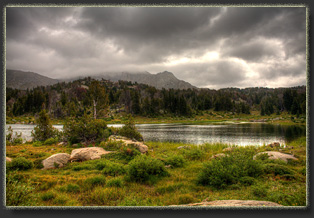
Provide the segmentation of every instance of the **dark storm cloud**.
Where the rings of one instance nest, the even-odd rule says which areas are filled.
[[[196,86],[216,88],[230,86],[244,87],[253,84],[260,85],[259,81],[276,86],[284,86],[291,77],[301,78],[297,81],[305,82],[305,54],[306,44],[305,7],[287,7],[248,7],[244,8],[232,7],[99,7],[69,7],[31,7],[27,8],[8,7],[6,11],[6,20],[7,64],[8,68],[28,69],[54,78],[74,76],[82,74],[110,71],[146,71],[154,73],[166,70],[171,71],[180,79],[186,80]]]

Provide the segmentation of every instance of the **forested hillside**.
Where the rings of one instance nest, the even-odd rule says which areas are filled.
[[[302,86],[289,88],[249,88],[243,89],[233,88],[229,88],[217,90],[203,89],[189,89],[185,90],[163,89],[157,89],[151,86],[123,81],[113,82],[106,80],[96,80],[90,78],[86,78],[67,83],[64,82],[44,87],[39,87],[28,90],[22,90],[6,88],[6,108],[7,116],[34,115],[44,108],[55,118],[63,118],[71,116],[82,116],[84,112],[96,114],[97,118],[112,117],[122,112],[149,117],[153,117],[165,115],[170,116],[184,116],[189,117],[209,110],[248,114],[252,111],[260,111],[261,115],[277,113],[276,114],[286,111],[291,114],[298,115],[306,113],[306,87]]]

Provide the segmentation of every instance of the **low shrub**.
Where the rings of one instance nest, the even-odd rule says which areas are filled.
[[[106,166],[103,168],[102,173],[105,175],[115,176],[122,175],[126,173],[126,170],[123,164],[116,163],[112,162],[108,162]]]
[[[36,205],[36,200],[37,202],[36,196],[31,195],[34,193],[35,188],[28,179],[27,181],[26,181],[15,178],[16,172],[6,173],[6,206],[32,206]]]
[[[42,161],[46,158],[39,158],[41,159],[37,159],[32,163],[34,164],[34,168],[38,169],[42,169],[44,167]]]
[[[259,185],[255,185],[251,187],[251,188],[253,195],[255,195],[257,197],[261,198],[265,198],[268,194],[268,187],[265,185],[257,184]]]
[[[7,169],[10,170],[26,170],[30,169],[34,167],[34,165],[32,161],[28,160],[24,157],[17,157],[12,160],[12,162],[8,162],[7,165]]]
[[[46,140],[45,140],[43,144],[44,145],[49,145],[56,144],[58,142],[58,138],[50,138]]]
[[[94,177],[88,178],[84,181],[84,185],[88,187],[88,188],[92,188],[96,186],[102,186],[106,184],[106,178],[103,176],[98,176]]]
[[[106,206],[106,205],[115,206],[115,202],[123,198],[124,197],[124,193],[122,190],[115,187],[101,188],[103,187],[96,187],[85,200],[87,204],[91,204],[95,205]]]
[[[42,146],[42,143],[40,141],[37,141],[33,142],[32,146],[33,144],[33,147],[38,147]]]
[[[240,183],[245,186],[249,186],[254,184],[256,180],[252,177],[246,176],[242,177],[239,179],[239,181]]]
[[[172,156],[171,156],[167,158],[166,157],[165,164],[167,165],[171,165],[171,167],[177,168],[175,167],[180,167],[184,166],[185,162],[185,160],[183,156],[181,155],[174,155]]]
[[[74,171],[89,170],[93,168],[92,165],[88,164],[82,164],[74,166],[72,168],[73,172]]]
[[[111,187],[122,187],[123,185],[123,180],[120,178],[114,178],[109,180],[108,180],[106,184],[106,186]]]
[[[267,174],[274,174],[275,176],[278,175],[294,175],[295,173],[296,172],[286,166],[278,164],[268,163],[264,165],[264,172]]]
[[[14,137],[13,134],[13,130],[11,126],[9,126],[8,129],[8,134],[6,136],[6,145],[16,145],[21,144],[23,143],[22,134],[23,133],[17,133],[16,131]]]
[[[139,155],[141,155],[141,153],[138,148],[133,145],[129,145],[127,146],[123,146],[120,150],[120,152],[123,158],[127,160],[131,160],[135,157]]]
[[[99,146],[105,149],[106,150],[111,151],[115,151],[119,150],[123,147],[124,147],[123,143],[122,143],[118,141],[110,141],[106,142],[102,141]]]
[[[68,184],[65,189],[66,192],[71,193],[76,193],[80,192],[80,187],[76,184]]]
[[[190,160],[198,160],[202,159],[205,155],[205,152],[203,150],[196,148],[194,149],[186,149],[182,150],[183,154],[185,157],[186,158]]]
[[[190,194],[182,194],[184,195],[180,195],[178,198],[178,204],[187,204],[195,202],[197,200]]]
[[[150,180],[151,182],[155,182],[157,178],[158,177],[162,177],[168,175],[168,173],[164,165],[161,161],[148,156],[142,155],[136,157],[131,161],[130,161],[128,169],[128,176],[131,181],[141,182],[145,182]]]
[[[164,186],[162,186],[155,189],[156,193],[163,194],[174,192],[180,189],[184,186],[183,183],[179,183],[177,184],[170,185]]]
[[[56,194],[50,191],[49,192],[43,193],[41,196],[41,200],[44,201],[49,201],[55,198],[56,196]]]
[[[238,182],[240,178],[245,177],[258,177],[263,173],[263,169],[262,164],[258,161],[252,160],[252,155],[244,153],[235,153],[232,155],[223,157],[219,159],[215,159],[210,162],[204,164],[202,169],[198,176],[197,181],[198,184],[209,186],[213,187],[217,189],[221,189],[225,188],[229,185],[234,184]]]

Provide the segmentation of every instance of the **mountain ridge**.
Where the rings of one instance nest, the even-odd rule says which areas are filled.
[[[146,71],[146,72],[131,73],[127,72],[111,73],[104,73],[93,75],[88,76],[90,77],[96,79],[105,79],[113,81],[119,81],[119,80],[135,82],[145,84],[160,89],[164,88],[167,89],[196,89],[198,88],[183,80],[179,80],[173,73],[166,71],[161,72],[156,74],[152,74]],[[77,79],[87,77],[87,76],[82,76],[74,77],[67,79],[53,79],[33,72],[29,72],[18,70],[7,69],[7,79],[6,83],[7,87],[21,89],[33,88],[37,86],[41,86],[52,85],[62,81],[67,81],[65,82],[73,81]]]
[[[44,86],[51,85],[55,84],[59,82],[59,80],[50,78],[31,71],[23,71],[19,70],[7,69],[6,72],[6,85],[7,87],[19,89],[24,90],[34,88],[38,86]]]

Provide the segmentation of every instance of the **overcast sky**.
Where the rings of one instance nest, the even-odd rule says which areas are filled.
[[[141,72],[146,71],[154,74],[159,72],[170,71],[178,78],[186,81],[197,87],[205,87],[215,89],[229,87],[284,87],[302,85],[306,85],[306,7],[300,7],[122,7],[28,7],[7,7],[6,12],[6,61],[7,69],[27,70],[53,78],[63,78],[81,75],[89,75],[101,72]]]

